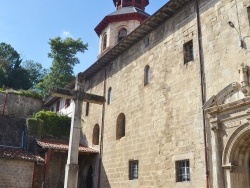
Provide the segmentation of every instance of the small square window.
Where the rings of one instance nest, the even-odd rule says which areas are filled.
[[[139,166],[138,165],[139,161],[137,160],[133,160],[129,161],[129,180],[139,179],[138,178],[138,173],[139,169],[138,168]]]
[[[193,49],[193,42],[192,40],[188,42],[183,45],[184,57],[184,64],[185,64],[193,60],[194,60]]]
[[[190,181],[190,164],[188,159],[186,160],[184,160],[176,161],[176,182],[183,182]]]

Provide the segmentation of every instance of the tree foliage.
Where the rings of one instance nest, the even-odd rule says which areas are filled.
[[[42,81],[38,83],[37,88],[39,88],[43,93],[46,97],[49,93],[50,89],[57,87],[63,87],[70,82],[74,78],[73,69],[75,65],[79,63],[79,59],[75,56],[78,52],[82,52],[83,53],[86,49],[87,51],[87,44],[83,44],[83,42],[79,39],[75,40],[71,38],[62,39],[59,37],[55,37],[57,38],[50,39],[49,43],[51,50],[51,51],[48,55],[49,58],[52,58],[53,61],[48,74],[44,77]]]
[[[41,111],[37,113],[34,116],[28,120],[29,127],[29,131],[31,134],[35,134],[40,136],[44,138],[46,137],[61,138],[69,137],[70,132],[71,118],[67,116],[62,115],[58,115],[57,113],[49,111]]]
[[[37,79],[41,79],[41,78],[45,73],[45,71],[43,75],[41,72],[45,69],[42,69],[42,65],[38,63],[35,63],[31,61],[27,61],[23,67],[22,65],[23,63],[19,53],[9,44],[4,43],[0,43],[0,87],[5,87],[15,89],[22,89],[27,90],[33,87],[38,81]]]

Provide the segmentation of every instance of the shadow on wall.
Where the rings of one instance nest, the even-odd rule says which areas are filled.
[[[96,156],[91,155],[87,156],[86,155],[84,156],[80,156],[79,160],[79,164],[78,183],[78,188],[98,188],[99,170],[99,155],[94,155]],[[102,163],[101,168],[101,179],[100,188],[111,188],[104,168]]]

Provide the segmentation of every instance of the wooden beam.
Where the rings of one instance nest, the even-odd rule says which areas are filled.
[[[80,93],[79,98],[83,100],[85,102],[87,102],[97,104],[102,104],[106,101],[104,97],[102,96],[92,94],[84,93]]]
[[[76,98],[75,93],[75,92],[69,89],[59,88],[55,88],[57,89],[54,89],[50,92],[53,92],[52,95],[53,96],[57,97],[70,99],[74,99]]]

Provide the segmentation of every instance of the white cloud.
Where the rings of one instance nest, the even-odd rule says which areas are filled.
[[[61,35],[61,38],[64,39],[68,37],[74,38],[73,37],[69,31],[63,31]]]

